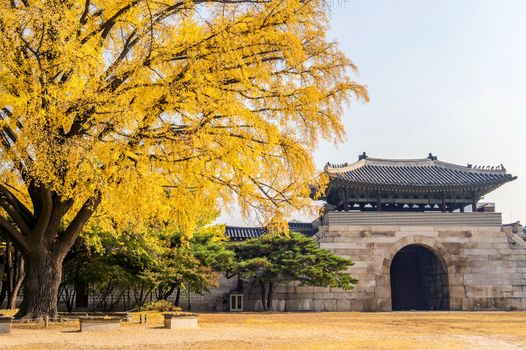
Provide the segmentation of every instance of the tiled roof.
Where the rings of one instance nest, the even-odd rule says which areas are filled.
[[[379,189],[389,187],[420,189],[424,189],[475,188],[481,187],[494,188],[517,178],[507,173],[503,166],[491,167],[464,166],[443,162],[431,155],[426,159],[404,160],[398,160],[369,158],[365,155],[360,157],[360,160],[352,164],[335,165],[327,164],[325,170],[331,179],[331,181],[342,182],[359,187],[375,188]]]
[[[232,241],[242,241],[247,239],[259,237],[267,231],[264,227],[246,227],[230,226],[226,226],[226,234],[230,239]],[[306,236],[312,236],[317,233],[317,228],[310,223],[289,222],[289,229],[292,231],[301,233]]]
[[[231,241],[241,241],[247,239],[260,237],[265,231],[264,227],[242,227],[230,226],[226,226],[225,230],[227,235]]]
[[[316,234],[318,229],[311,223],[291,222],[288,223],[289,227],[289,230],[296,232],[301,233],[306,236],[312,236]]]

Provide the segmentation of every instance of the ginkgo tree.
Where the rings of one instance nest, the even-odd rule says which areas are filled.
[[[0,166],[1,172],[0,205],[5,214],[0,218],[0,227],[24,254],[26,275],[23,302],[17,317],[55,316],[57,312],[57,292],[61,277],[63,259],[88,220],[94,215],[113,229],[134,223],[176,218],[179,225],[192,226],[193,210],[218,200],[227,204],[236,199],[244,213],[256,208],[267,220],[279,216],[290,208],[304,205],[309,192],[308,185],[315,172],[311,154],[320,137],[339,141],[344,135],[341,119],[343,106],[353,96],[367,101],[367,90],[348,76],[355,67],[326,35],[328,21],[326,4],[321,0],[71,0],[57,1],[27,0],[0,0]]]

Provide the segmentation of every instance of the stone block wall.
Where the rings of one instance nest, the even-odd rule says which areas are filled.
[[[237,276],[228,279],[221,275],[218,281],[218,285],[210,288],[209,292],[205,292],[201,298],[195,298],[195,300],[191,300],[191,310],[198,311],[209,311],[220,312],[229,311],[229,305],[228,294],[237,287]],[[181,306],[183,310],[187,310],[187,302],[182,298],[181,301]]]
[[[350,258],[355,263],[349,270],[359,281],[352,291],[345,291],[335,288],[307,287],[292,283],[278,286],[275,291],[274,309],[284,311],[306,310],[325,311],[392,311],[390,270],[393,259],[402,248],[412,245],[424,247],[434,254],[445,267],[444,274],[436,278],[437,270],[432,263],[425,265],[432,270],[420,272],[435,279],[435,288],[443,288],[446,283],[449,310],[526,310],[526,244],[519,229],[512,232],[511,227],[502,227],[499,213],[427,213],[420,213],[416,216],[405,213],[374,213],[367,225],[363,223],[367,215],[356,218],[357,214],[370,214],[347,212],[337,214],[324,221],[315,238],[319,241],[321,247],[326,248],[343,257]],[[262,310],[258,290],[245,287],[245,310]],[[427,281],[429,287],[434,281]]]
[[[354,300],[352,310],[381,311],[391,311],[390,267],[395,254],[404,247],[413,244],[423,246],[437,255],[446,264],[449,295],[450,310],[519,310],[526,309],[526,248],[510,238],[509,228],[504,228],[494,219],[496,213],[454,213],[456,222],[452,224],[447,219],[447,213],[440,221],[436,221],[431,225],[359,225],[323,225],[318,233],[320,245],[331,250],[335,253],[353,260],[355,264],[349,271],[360,281],[351,293],[333,291],[333,294],[344,293]],[[469,214],[480,216],[488,214],[488,218],[483,218],[484,226],[472,224],[461,226],[457,223],[461,215],[469,218]]]

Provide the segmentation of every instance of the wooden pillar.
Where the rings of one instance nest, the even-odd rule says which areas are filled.
[[[472,201],[472,212],[476,212],[477,210],[477,199],[474,193]]]
[[[441,210],[442,212],[446,212],[445,194],[443,191],[441,194]]]
[[[344,205],[343,207],[344,211],[349,211],[349,203],[347,195],[347,189],[344,189],[343,191],[344,201]]]
[[[379,190],[377,193],[376,204],[377,202],[377,211],[381,211],[382,209],[381,198],[381,194]]]
[[[460,208],[460,212],[463,213],[464,211],[464,205],[462,204]]]

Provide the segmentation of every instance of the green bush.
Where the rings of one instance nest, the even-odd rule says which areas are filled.
[[[151,311],[166,312],[170,311],[171,312],[181,311],[181,308],[173,305],[172,303],[166,300],[157,300],[159,301],[154,301],[144,304],[140,309],[140,311]]]

